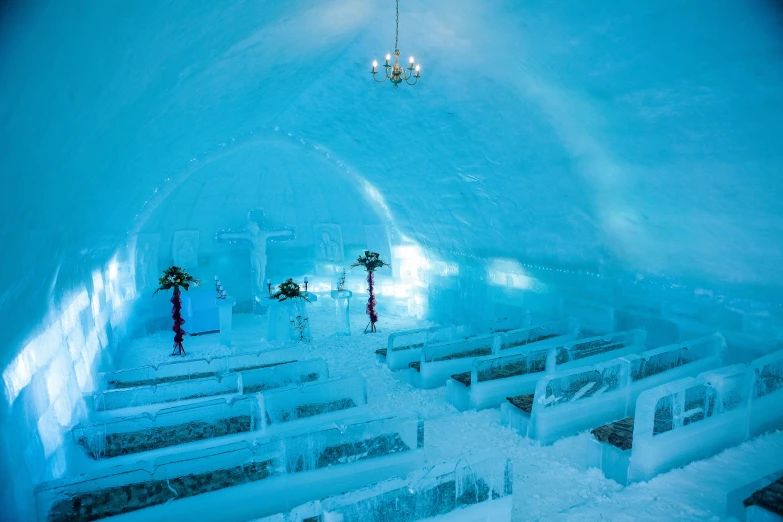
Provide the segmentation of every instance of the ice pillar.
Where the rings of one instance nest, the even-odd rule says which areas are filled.
[[[232,297],[228,297],[216,299],[216,303],[219,311],[219,326],[220,330],[219,339],[220,345],[227,346],[231,346],[232,330],[233,308],[235,305],[235,301]]]
[[[337,321],[336,328],[336,335],[346,336],[351,335],[350,324],[350,300],[352,296],[352,292],[348,290],[331,290],[331,298],[334,299],[336,308],[336,317]]]

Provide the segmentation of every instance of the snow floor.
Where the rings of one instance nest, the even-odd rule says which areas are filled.
[[[623,487],[607,479],[596,469],[585,470],[584,449],[588,434],[567,438],[545,448],[501,425],[499,409],[459,412],[446,402],[446,386],[431,390],[416,389],[404,382],[404,372],[392,372],[383,364],[376,361],[375,350],[386,346],[388,333],[430,325],[425,321],[381,313],[378,334],[362,334],[367,319],[361,302],[352,303],[352,336],[333,336],[336,322],[331,300],[325,297],[310,311],[310,322],[313,339],[306,347],[308,357],[321,357],[327,360],[332,378],[357,373],[366,377],[369,407],[378,412],[406,409],[417,410],[425,420],[425,456],[428,464],[434,464],[468,454],[479,454],[491,448],[501,449],[514,461],[513,521],[576,521],[599,520],[624,521],[710,521],[733,520],[726,517],[726,495],[741,485],[783,468],[783,431],[765,435],[704,460],[659,476],[648,482]],[[219,347],[217,334],[187,337],[184,344],[189,358],[255,351],[270,345],[263,338],[266,333],[266,316],[234,315],[233,347]],[[163,331],[133,341],[127,352],[122,354],[117,369],[171,361],[172,332]],[[434,519],[440,522],[497,521],[512,520],[510,501],[505,500],[472,507]]]

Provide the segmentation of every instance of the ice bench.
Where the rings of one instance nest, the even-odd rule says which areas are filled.
[[[526,350],[471,360],[471,371],[453,375],[446,383],[448,402],[461,411],[499,406],[509,397],[534,393],[537,382],[545,375],[582,365],[594,364],[624,355],[643,351],[645,344],[645,332],[640,329],[584,339],[573,340],[563,343],[558,338],[531,345]]]
[[[263,368],[286,362],[293,362],[303,359],[304,352],[302,346],[293,346],[248,353],[178,361],[162,363],[156,366],[150,365],[108,372],[101,374],[102,387],[107,390],[112,389],[156,385],[172,382],[209,377],[220,376],[228,373]]]
[[[279,437],[262,437],[250,444],[241,442],[167,456],[152,461],[120,466],[43,483],[36,488],[38,519],[53,522],[76,520],[88,521],[123,514],[125,520],[164,521],[191,519],[206,519],[241,522],[292,508],[296,505],[408,473],[422,465],[423,423],[415,412],[347,418],[337,425],[320,426],[310,432]]]
[[[223,399],[209,400],[161,410],[152,414],[144,413],[76,426],[72,432],[74,440],[92,460],[96,460],[161,449],[203,440],[269,429],[272,424],[277,427],[285,423],[287,430],[343,417],[356,412],[358,408],[366,405],[366,386],[363,376],[323,380],[270,390],[258,395],[240,397],[227,401]],[[330,415],[339,411],[340,415]]]
[[[411,330],[389,334],[387,348],[377,350],[376,354],[381,361],[385,361],[391,370],[404,370],[408,368],[408,364],[420,359],[423,347],[428,345],[467,339],[478,336],[504,332],[529,326],[531,321],[531,316],[527,314],[518,318],[507,318],[477,322],[454,326],[441,326]]]
[[[328,366],[321,358],[296,362],[282,362],[252,370],[244,369],[211,377],[169,381],[158,384],[118,388],[92,393],[92,405],[94,411],[104,411],[128,408],[226,395],[248,394],[297,383],[314,381],[328,376]]]
[[[778,406],[783,398],[783,350],[753,362],[749,365],[740,364],[705,372],[694,378],[685,378],[642,392],[637,399],[634,416],[593,430],[593,436],[588,439],[588,465],[602,470],[606,476],[622,484],[649,479],[658,474],[709,456],[766,431],[783,427],[783,410]]]
[[[535,394],[511,397],[501,405],[501,422],[514,428],[523,435],[539,441],[543,444],[550,444],[563,437],[574,435],[584,430],[628,417],[630,408],[635,408],[636,400],[643,391],[683,377],[693,377],[704,371],[721,365],[726,346],[722,337],[717,334],[695,340],[628,355],[591,366],[581,366],[541,378],[536,385]],[[524,402],[525,408],[518,408],[519,402]]]
[[[409,384],[421,388],[431,388],[442,386],[451,375],[469,370],[476,359],[489,355],[525,353],[538,347],[556,345],[574,339],[578,332],[578,324],[573,320],[565,320],[533,327],[474,337],[466,340],[428,345],[422,351],[420,360],[409,364],[408,377]]]
[[[749,522],[783,522],[783,477],[779,479],[767,486],[755,492],[743,501],[746,511],[745,519]]]
[[[355,491],[298,506],[290,512],[266,518],[261,522],[281,521],[286,522],[325,522],[338,520],[342,522],[383,522],[400,521],[411,522],[438,516],[466,507],[507,497],[512,494],[513,478],[511,461],[503,455],[493,453],[489,455],[464,457],[415,471],[406,477],[392,479]]]

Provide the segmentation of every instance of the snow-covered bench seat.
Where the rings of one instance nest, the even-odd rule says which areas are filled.
[[[460,509],[485,502],[496,501],[512,494],[513,478],[511,460],[497,452],[478,456],[469,456],[414,471],[404,478],[395,478],[351,492],[302,505],[288,512],[263,519],[263,522],[281,521],[286,522],[305,521],[324,522],[338,520],[342,522],[386,522],[395,520],[412,522],[442,515]]]
[[[74,442],[80,446],[91,459],[95,460],[115,457],[153,450],[201,440],[259,430],[263,427],[261,411],[256,397],[238,397],[232,400],[217,399],[187,405],[164,409],[152,414],[147,413],[110,419],[106,421],[78,425],[72,431]]]
[[[112,389],[145,386],[222,375],[233,372],[263,368],[286,362],[291,362],[303,359],[303,346],[294,346],[249,353],[178,361],[162,363],[156,366],[150,365],[113,371],[101,374],[102,389]]]
[[[525,353],[541,346],[549,346],[572,340],[577,336],[578,326],[572,319],[533,327],[474,337],[466,340],[428,345],[422,351],[420,360],[409,364],[408,379],[413,386],[424,388],[432,388],[441,386],[454,374],[469,371],[476,359],[492,355]]]
[[[54,522],[77,520],[89,521],[122,514],[124,520],[165,521],[193,519],[241,522],[292,508],[296,505],[397,476],[405,475],[423,464],[423,423],[415,412],[346,418],[339,426],[320,426],[308,433],[291,434],[279,437],[262,437],[250,443],[244,441],[161,457],[151,462],[141,462],[109,468],[43,483],[36,488],[38,519]]]
[[[376,351],[377,356],[386,362],[391,370],[403,370],[408,368],[409,363],[419,360],[421,356],[421,350],[427,345],[463,340],[478,336],[500,333],[529,326],[531,319],[530,314],[519,317],[483,321],[454,326],[441,326],[397,332],[389,335],[387,348]]]
[[[783,428],[783,413],[780,408],[770,408],[769,404],[783,400],[783,389],[778,389],[763,396],[767,399],[762,402],[754,401],[754,390],[759,388],[759,375],[751,365],[739,364],[705,372],[695,377],[680,379],[642,392],[637,400],[634,415],[622,421],[627,425],[622,436],[617,435],[616,423],[593,429],[593,437],[588,439],[588,465],[602,470],[606,476],[622,484],[635,481],[648,480],[658,474],[713,455],[722,450],[740,443],[753,435],[751,419],[765,430]],[[783,355],[781,351],[773,357],[777,360]]]
[[[565,344],[556,338],[533,344],[518,352],[479,358],[471,361],[471,371],[453,375],[447,382],[447,401],[461,411],[494,407],[498,407],[509,397],[534,393],[537,382],[545,375],[575,367],[597,363],[628,354],[641,352],[645,345],[645,332],[641,329],[578,340],[569,339]]]
[[[543,444],[550,444],[563,437],[574,435],[584,430],[622,419],[630,414],[629,410],[635,408],[637,398],[645,390],[685,377],[694,377],[703,371],[721,366],[726,344],[720,335],[713,335],[695,340],[628,355],[598,364],[569,369],[541,378],[536,385],[534,398],[526,410],[516,406],[514,396],[501,405],[501,422],[514,428],[523,435],[539,441]]]

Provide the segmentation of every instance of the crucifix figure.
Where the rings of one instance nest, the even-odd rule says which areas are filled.
[[[263,231],[257,221],[249,221],[245,231],[240,233],[234,233],[222,232],[218,234],[218,238],[222,240],[240,240],[249,243],[250,248],[251,268],[254,274],[253,283],[253,291],[255,302],[261,302],[261,298],[266,294],[265,289],[265,281],[267,257],[266,252],[267,244],[267,240],[272,237],[287,236],[293,236],[292,230],[272,231]]]

